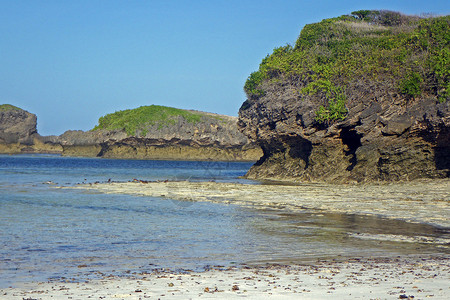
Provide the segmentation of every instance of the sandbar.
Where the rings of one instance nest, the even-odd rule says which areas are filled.
[[[72,186],[63,186],[59,188],[72,188],[111,194],[125,194],[149,197],[159,197],[188,202],[205,201],[226,204],[232,204],[259,209],[282,209],[292,212],[308,209],[337,213],[368,215],[401,220],[416,223],[425,223],[440,227],[450,228],[450,179],[438,179],[386,184],[367,184],[361,185],[305,184],[295,185],[251,184],[212,182],[171,181],[149,182],[137,180],[130,182],[115,182],[92,184],[83,184]]]

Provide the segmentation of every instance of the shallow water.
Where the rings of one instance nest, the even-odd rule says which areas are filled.
[[[433,253],[449,253],[447,245],[435,241],[448,238],[448,229],[435,226],[354,214],[331,213],[310,209],[293,212],[267,208],[259,209],[231,204],[207,202],[188,202],[162,197],[102,193],[93,190],[58,188],[84,182],[131,181],[136,178],[140,180],[187,180],[197,182],[212,180],[227,184],[239,183],[255,185],[259,183],[239,179],[250,167],[251,163],[147,161],[137,160],[116,160],[60,157],[52,155],[27,155],[23,156],[0,156],[0,288],[24,282],[66,278],[77,281],[97,276],[98,272],[125,275],[129,272],[149,271],[155,268],[186,269],[200,270],[211,265],[233,265],[245,263],[299,262],[312,259],[342,256],[374,256]]]

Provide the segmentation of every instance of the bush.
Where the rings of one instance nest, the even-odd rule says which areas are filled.
[[[246,82],[245,81],[244,89],[249,97],[254,96],[261,96],[265,93],[264,92],[263,90],[257,88],[260,83],[262,82],[263,78],[262,73],[258,71],[251,73]]]
[[[420,95],[421,93],[421,84],[423,80],[419,74],[414,72],[410,74],[401,82],[401,84],[400,89],[402,93],[412,98],[414,98]]]
[[[318,111],[316,111],[316,120],[323,123],[328,123],[332,121],[344,120],[346,117],[348,111],[345,105],[346,101],[346,97],[343,88],[335,86],[330,80],[326,79],[320,79],[315,81],[314,81],[305,87],[301,92],[303,93],[316,94],[320,92],[324,94],[327,101],[327,106],[320,106]]]
[[[449,98],[450,56],[450,16],[421,19],[415,16],[406,16],[397,12],[383,11],[363,10],[354,12],[349,16],[343,16],[307,25],[302,29],[294,47],[288,45],[274,49],[273,53],[263,59],[258,70],[249,76],[244,87],[249,99],[261,97],[265,94],[261,83],[289,80],[297,85],[305,94],[316,95],[319,102],[323,93],[329,105],[321,107],[317,113],[319,120],[340,120],[346,116],[345,102],[348,96],[357,91],[345,91],[343,88],[363,79],[366,85],[388,87],[390,92],[402,93],[410,97],[416,97],[424,93],[444,101]]]

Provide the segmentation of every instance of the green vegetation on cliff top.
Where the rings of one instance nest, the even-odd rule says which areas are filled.
[[[300,95],[314,95],[327,100],[316,113],[316,119],[320,122],[328,122],[345,119],[347,111],[346,102],[350,94],[356,98],[357,86],[372,86],[403,94],[408,98],[423,96],[435,97],[442,102],[450,99],[450,16],[422,18],[414,16],[406,16],[397,12],[362,10],[351,14],[307,25],[303,28],[294,46],[288,45],[277,48],[261,62],[259,69],[248,77],[244,89],[250,101],[265,94],[264,84],[285,81],[297,82]]]
[[[138,133],[143,137],[147,132],[147,126],[157,125],[159,129],[165,126],[174,125],[179,117],[181,117],[190,123],[195,123],[200,122],[204,113],[190,111],[169,107],[154,105],[142,106],[138,108],[119,111],[104,116],[99,118],[98,124],[93,130],[105,129],[106,130],[124,130],[130,135],[135,135]]]
[[[15,106],[8,104],[1,104],[0,107],[0,111],[18,110],[22,110],[21,109]]]

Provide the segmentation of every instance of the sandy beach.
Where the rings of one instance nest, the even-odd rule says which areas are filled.
[[[194,272],[178,273],[160,270],[149,273],[131,274],[125,277],[116,277],[103,274],[101,279],[84,282],[56,282],[30,283],[20,287],[0,289],[0,299],[174,299],[235,299],[239,298],[256,299],[420,299],[447,299],[450,292],[450,256],[436,256],[416,257],[359,259],[336,261],[319,261],[306,265],[272,265],[255,267],[245,266],[238,268],[221,269],[217,267],[204,272]]]
[[[235,299],[239,298],[260,299],[447,299],[450,292],[450,257],[448,249],[450,244],[448,238],[428,239],[424,237],[392,236],[379,234],[375,236],[361,236],[361,238],[396,240],[437,244],[442,250],[441,254],[408,255],[391,257],[338,258],[283,265],[274,264],[227,267],[216,266],[204,272],[159,270],[147,273],[125,273],[122,277],[98,272],[98,278],[80,282],[78,278],[66,278],[45,282],[31,282],[13,287],[0,289],[0,299],[198,299]],[[54,188],[81,189],[88,193],[102,193],[125,194],[148,197],[159,197],[181,201],[182,205],[204,201],[227,204],[233,204],[260,209],[277,209],[295,212],[306,209],[353,214],[369,215],[415,223],[426,223],[442,228],[450,227],[450,180],[442,180],[382,185],[339,185],[307,184],[298,186],[276,185],[246,185],[231,183],[174,181],[164,182],[149,182],[135,180],[131,182],[114,182],[68,186],[55,185]]]

